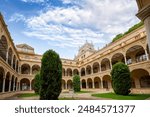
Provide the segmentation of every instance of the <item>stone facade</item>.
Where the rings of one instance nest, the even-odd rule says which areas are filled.
[[[150,68],[149,51],[147,41],[147,35],[145,31],[145,27],[141,25],[141,27],[133,31],[129,34],[123,37],[119,40],[109,44],[105,47],[97,51],[94,48],[94,44],[86,42],[82,47],[80,47],[78,55],[76,56],[74,60],[65,59],[61,59],[63,66],[62,73],[63,71],[62,78],[63,76],[62,83],[62,90],[68,90],[72,88],[72,80],[74,74],[79,74],[81,78],[81,90],[112,90],[111,79],[110,72],[112,68],[112,65],[119,61],[121,61],[128,65],[130,69],[132,78],[132,90],[135,92],[143,91],[141,92],[150,92]],[[0,92],[3,93],[26,90],[32,90],[33,88],[34,77],[36,73],[40,70],[41,65],[41,61],[42,55],[35,54],[33,48],[26,44],[21,44],[15,46],[5,23],[2,15],[0,15]]]

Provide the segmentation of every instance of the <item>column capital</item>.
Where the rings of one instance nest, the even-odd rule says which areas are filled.
[[[150,2],[149,4],[139,10],[139,11],[136,15],[137,17],[143,21],[148,17],[150,16]]]

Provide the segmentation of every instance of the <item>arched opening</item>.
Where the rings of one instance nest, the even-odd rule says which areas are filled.
[[[105,71],[109,69],[111,69],[110,66],[110,60],[108,58],[104,58],[101,62],[101,71]]]
[[[23,64],[21,67],[21,73],[24,74],[30,74],[30,65],[28,64]]]
[[[122,53],[118,53],[114,55],[113,56],[111,60],[112,61],[112,65],[116,64],[117,62],[121,62],[125,63],[124,56]]]
[[[72,76],[72,71],[69,67],[67,70],[67,76]]]
[[[66,89],[66,84],[65,80],[62,79],[62,89]]]
[[[82,82],[82,88],[85,89],[86,89],[86,81],[84,79],[80,82]]]
[[[79,73],[78,69],[74,69],[73,72],[74,75],[79,75]]]
[[[18,61],[17,59],[16,68],[16,72],[19,72],[18,65]]]
[[[65,76],[65,70],[66,69],[62,68],[62,76]]]
[[[17,84],[18,78],[16,76],[15,83],[14,90],[17,91]]]
[[[11,81],[11,90],[12,92],[14,87],[14,83],[15,81],[14,82],[15,79],[13,74]]]
[[[20,87],[22,91],[29,90],[30,88],[30,83],[29,79],[25,78],[23,78],[22,80],[21,78],[20,85],[22,87]]]
[[[95,88],[100,88],[101,86],[101,81],[99,77],[95,77],[94,80],[94,84]]]
[[[13,61],[13,68],[15,71],[16,61],[16,56],[14,54]]]
[[[132,47],[127,50],[126,54],[127,64],[130,64],[134,63],[146,60],[146,55],[143,47],[139,45],[136,45]]]
[[[100,68],[99,64],[100,63],[96,62],[93,64],[93,73],[98,73]]]
[[[85,76],[85,68],[82,68],[81,71],[81,76]]]
[[[107,75],[105,75],[105,77],[104,75],[102,79],[103,81],[103,88],[109,89],[113,87],[112,86],[111,76]]]
[[[135,85],[136,88],[150,88],[150,76],[148,72],[149,71],[147,71],[143,69],[136,69],[132,71],[131,74],[131,78],[135,81],[133,81]]]
[[[86,68],[86,73],[87,75],[91,74],[91,66],[89,64]]]
[[[31,87],[33,91],[34,89],[34,80],[35,82],[34,78],[31,82]]]
[[[40,70],[40,66],[38,65],[33,65],[32,68],[32,74],[37,74]]]
[[[12,50],[13,49],[9,48],[8,53],[8,63],[11,67],[12,55],[13,55]]]
[[[6,76],[5,85],[5,92],[8,92],[9,90],[9,86],[10,76],[10,72],[7,72]]]
[[[0,92],[2,92],[3,86],[3,80],[5,72],[3,68],[1,66],[0,68]]]
[[[73,87],[72,80],[68,80],[67,83],[67,89],[72,89]]]
[[[93,88],[93,86],[92,79],[90,78],[88,78],[87,81],[88,88]]]
[[[5,36],[2,36],[0,40],[0,58],[1,56],[3,60],[6,61],[6,57],[8,46],[7,40]]]

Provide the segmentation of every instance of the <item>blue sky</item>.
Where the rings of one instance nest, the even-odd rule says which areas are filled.
[[[135,24],[139,22],[138,18],[134,15],[137,13],[137,9],[136,0],[112,0],[96,0],[0,0],[0,12],[3,14],[4,18],[15,44],[20,44],[25,43],[35,48],[35,52],[38,54],[43,54],[47,49],[52,49],[59,53],[61,58],[73,59],[75,54],[77,54],[79,47],[83,45],[86,41],[91,42],[95,45],[95,50],[102,48],[111,41],[114,36],[118,34],[126,31],[130,27]]]

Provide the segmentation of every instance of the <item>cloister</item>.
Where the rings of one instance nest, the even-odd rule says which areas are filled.
[[[104,47],[98,50],[94,50],[93,44],[86,42],[79,50],[78,54],[74,60],[68,59],[61,59],[63,64],[62,73],[62,90],[68,90],[73,88],[73,76],[77,73],[80,77],[80,82],[81,80],[80,86],[82,90],[98,90],[100,91],[104,89],[107,90],[111,90],[112,88],[111,77],[110,73],[112,68],[114,64],[118,62],[122,62],[129,66],[131,73],[132,85],[132,89],[140,91],[141,89],[143,92],[148,90],[150,93],[150,54],[148,46],[147,36],[144,25],[128,34],[120,39],[114,42],[108,44]],[[41,61],[42,55],[34,54],[34,48],[26,44],[15,45],[11,37],[4,20],[2,14],[0,14],[0,93],[14,92],[17,91],[33,90],[34,78],[35,74],[40,71],[41,65]]]

